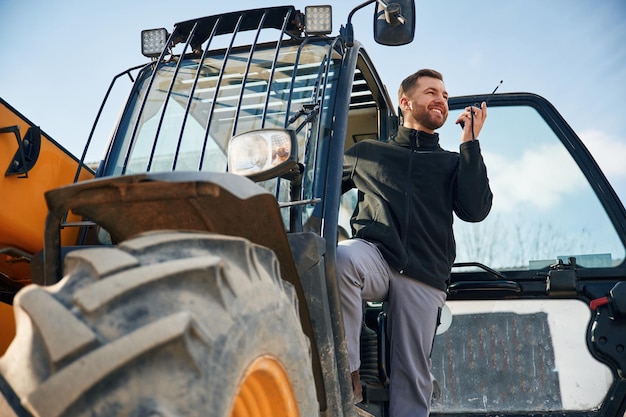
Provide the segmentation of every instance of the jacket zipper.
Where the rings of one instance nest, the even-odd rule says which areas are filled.
[[[402,236],[402,242],[407,258],[403,266],[400,268],[399,273],[404,274],[405,270],[409,263],[408,254],[408,237],[410,232],[410,228],[411,201],[412,175],[413,165],[416,155],[422,153],[424,154],[429,153],[434,153],[434,151],[421,151],[417,149],[409,149],[409,166],[407,180],[405,206],[404,232]]]
[[[409,152],[409,167],[408,171],[405,195],[405,215],[403,232],[402,241],[406,256],[406,260],[403,266],[399,272],[404,275],[405,269],[409,262],[408,255],[408,240],[410,221],[410,208],[411,204],[410,199],[411,194],[412,176],[412,171],[415,149],[411,149]]]

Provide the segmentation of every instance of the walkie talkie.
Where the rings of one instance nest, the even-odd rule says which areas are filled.
[[[495,93],[503,82],[503,80],[501,80],[495,88],[490,95],[485,101],[486,104],[488,104],[489,100]],[[477,103],[472,104],[472,107],[475,107],[479,109],[481,108],[481,103],[475,102]],[[460,120],[459,124],[463,130],[464,127],[464,122]],[[473,122],[473,116],[474,112],[473,111],[471,112],[472,118],[472,124]],[[472,127],[472,135],[473,133],[473,125]]]

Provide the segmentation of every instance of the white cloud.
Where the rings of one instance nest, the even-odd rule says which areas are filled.
[[[626,138],[618,138],[600,130],[594,129],[590,129],[581,132],[579,135],[606,176],[613,179],[626,178]]]
[[[525,149],[516,159],[506,158],[500,155],[485,153],[484,157],[487,165],[490,182],[494,195],[494,204],[501,210],[509,211],[529,206],[541,209],[548,209],[560,203],[564,195],[578,191],[582,182],[586,182],[580,171],[562,145],[556,144],[554,145],[545,145],[530,149]]]

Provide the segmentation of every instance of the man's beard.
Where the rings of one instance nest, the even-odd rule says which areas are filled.
[[[445,122],[447,119],[447,114],[442,114],[443,119],[435,118],[431,116],[430,111],[427,110],[416,115],[416,120],[423,126],[431,130],[435,130],[438,129],[445,124]]]

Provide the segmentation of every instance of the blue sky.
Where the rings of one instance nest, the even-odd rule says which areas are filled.
[[[402,78],[419,68],[430,67],[443,72],[450,95],[491,92],[500,80],[504,80],[499,92],[527,91],[542,95],[553,103],[587,145],[622,199],[626,201],[626,127],[622,103],[626,92],[626,2],[622,0],[511,0],[506,2],[491,0],[478,2],[454,0],[425,2],[417,0],[417,24],[415,42],[397,49],[375,45],[371,32],[373,5],[357,12],[353,20],[356,36],[366,47],[392,96]],[[113,76],[127,68],[145,62],[140,53],[139,36],[141,30],[158,27],[171,28],[175,22],[200,16],[241,9],[290,4],[286,1],[265,0],[220,2],[204,0],[150,1],[109,0],[105,2],[90,2],[75,0],[0,0],[0,33],[2,57],[0,68],[0,96],[11,104],[74,154],[80,155],[102,98]],[[299,8],[312,4],[332,4],[334,9],[333,23],[336,33],[352,8],[362,2],[341,0],[312,3],[294,1],[290,3]]]

